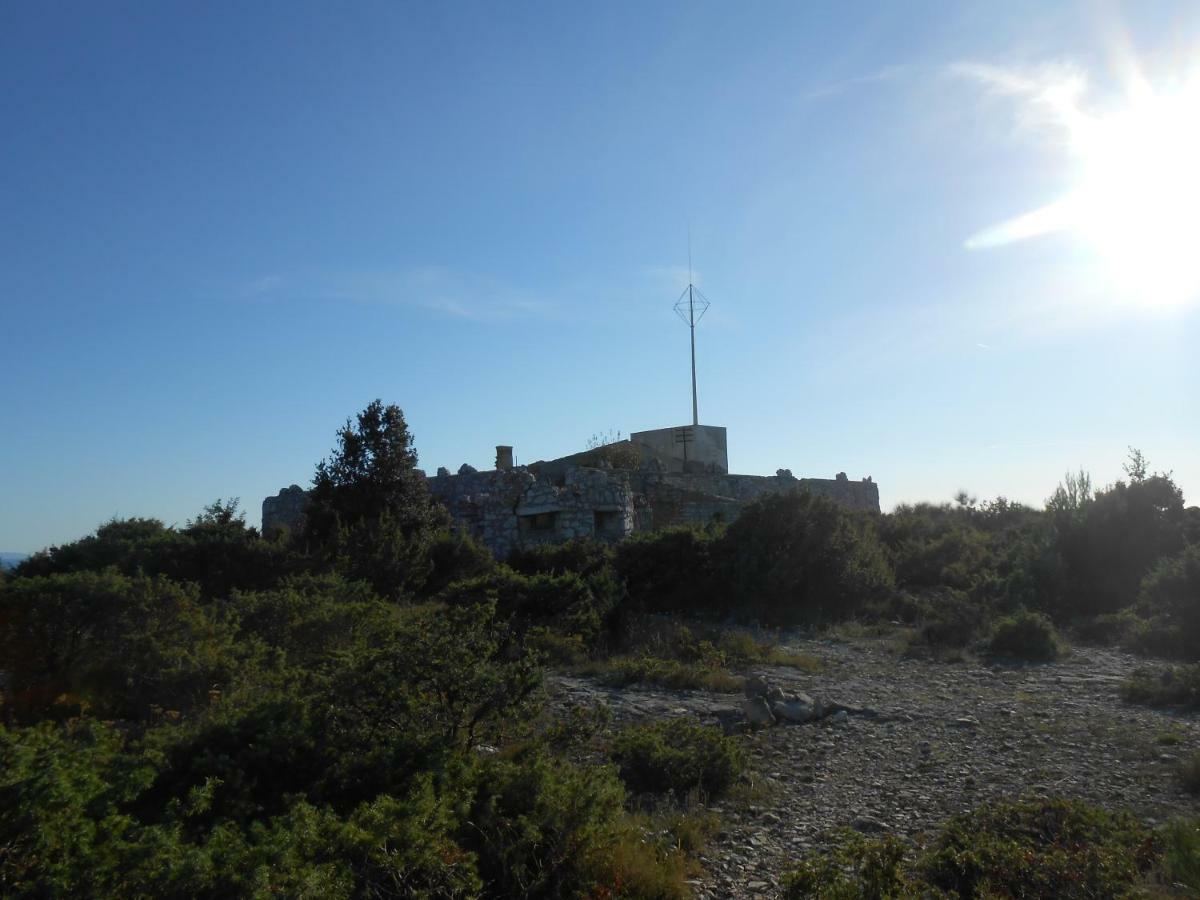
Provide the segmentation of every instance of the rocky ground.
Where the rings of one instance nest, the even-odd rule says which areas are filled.
[[[912,837],[989,798],[1047,794],[1083,799],[1111,809],[1129,809],[1152,824],[1180,815],[1200,815],[1200,798],[1182,793],[1174,773],[1177,758],[1200,748],[1200,717],[1166,713],[1126,704],[1118,696],[1119,683],[1144,661],[1109,649],[1076,648],[1059,663],[1033,666],[935,662],[899,658],[894,643],[882,638],[785,641],[788,648],[821,658],[825,669],[814,675],[780,667],[754,670],[773,684],[855,710],[808,724],[779,725],[746,735],[752,783],[746,791],[717,805],[725,825],[705,855],[706,875],[696,886],[699,897],[768,897],[777,894],[780,877],[799,857],[822,847],[830,830],[841,827]],[[553,677],[550,689],[559,702],[608,702],[617,723],[685,714],[727,723],[740,717],[738,696],[636,688],[610,689],[579,678]],[[1161,742],[1166,731],[1181,740]]]

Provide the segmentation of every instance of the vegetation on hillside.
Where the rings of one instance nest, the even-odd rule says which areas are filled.
[[[669,897],[686,895],[698,827],[683,809],[650,823],[633,795],[710,796],[731,789],[743,764],[736,740],[681,722],[624,731],[606,747],[608,763],[542,715],[542,668],[550,664],[616,681],[738,691],[745,666],[817,667],[816,661],[780,648],[767,628],[824,626],[847,618],[911,625],[914,652],[971,645],[1004,658],[1051,659],[1061,650],[1059,630],[1194,662],[1200,654],[1200,518],[1167,475],[1151,474],[1135,454],[1126,480],[1095,492],[1085,476],[1070,476],[1041,511],[1003,501],[910,506],[872,517],[804,493],[763,498],[731,525],[640,534],[613,547],[586,540],[517,553],[501,566],[430,499],[401,410],[375,401],[338,431],[332,454],[315,468],[312,505],[302,531],[268,540],[247,524],[235,501],[216,501],[179,529],[151,519],[111,520],[86,537],[27,559],[0,579],[0,655],[4,670],[0,739],[0,895],[229,896],[282,893],[326,896]],[[1128,696],[1150,702],[1195,703],[1191,668],[1146,674]],[[1142,865],[1114,855],[1114,879]],[[885,845],[869,852],[886,869],[895,853]]]

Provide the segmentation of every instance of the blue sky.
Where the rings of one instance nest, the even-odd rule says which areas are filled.
[[[520,462],[575,452],[594,433],[679,425],[690,418],[687,334],[671,307],[686,283],[689,227],[696,281],[714,304],[697,332],[701,422],[728,426],[731,468],[744,473],[874,476],[884,503],[950,499],[956,490],[1042,503],[1067,469],[1088,468],[1098,484],[1119,478],[1128,444],[1142,448],[1154,468],[1171,469],[1193,504],[1200,490],[1197,341],[1200,313],[1193,291],[1162,302],[1142,280],[1112,277],[1112,247],[1078,226],[1011,242],[988,231],[1078,189],[1089,156],[1063,137],[1064,109],[1102,117],[1122,108],[1133,66],[1154,90],[1170,91],[1200,67],[1200,4],[1180,3],[905,3],[359,3],[5,3],[0,19],[0,550],[28,551],[80,536],[112,516],[146,515],[181,524],[213,498],[239,496],[255,524],[263,495],[309,479],[343,421],[377,396],[404,408],[424,467],[490,466],[495,443],[513,443]],[[1152,237],[1164,211],[1111,216]],[[1200,109],[1181,101],[1178,118],[1192,123]]]

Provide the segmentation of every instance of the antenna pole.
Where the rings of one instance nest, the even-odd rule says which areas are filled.
[[[689,323],[691,338],[691,368],[692,390],[693,425],[698,427],[698,411],[695,354],[695,328],[693,287],[689,281]]]
[[[674,310],[689,328],[690,334],[693,426],[698,426],[698,402],[695,342],[695,326],[709,308],[710,303],[701,291],[695,287],[692,281],[692,260],[690,226],[689,224],[688,248],[689,283],[674,305]],[[687,300],[686,306],[684,302],[685,295]]]

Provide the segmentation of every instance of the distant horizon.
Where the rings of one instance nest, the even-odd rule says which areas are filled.
[[[0,561],[13,556],[26,558],[55,546],[60,546],[93,534],[97,528],[114,519],[141,518],[156,519],[168,527],[179,528],[200,512],[204,505],[218,499],[236,499],[248,525],[257,528],[261,526],[262,501],[293,485],[297,485],[307,490],[311,487],[311,476],[302,480],[293,480],[282,483],[274,490],[247,503],[247,498],[218,494],[183,518],[171,519],[150,511],[109,515],[99,520],[86,530],[64,540],[51,542],[29,550],[0,550]],[[1002,498],[1041,510],[1066,475],[1079,472],[1077,468],[1065,469],[1057,481],[1046,489],[1045,496],[1038,500],[1031,501],[1003,494],[982,494],[964,487],[960,488],[981,504]],[[899,506],[926,503],[936,505],[954,505],[956,501],[954,494],[943,498],[920,498],[881,502],[881,514],[892,514]],[[1118,481],[1129,481],[1123,467],[1127,457],[1117,467],[1119,475],[1106,479],[1098,477],[1097,473],[1084,469],[1092,479],[1093,490],[1103,490]],[[791,470],[796,479],[812,478],[835,478],[837,473],[807,473]],[[780,469],[789,468],[783,465],[769,472],[739,472],[731,463],[730,472],[734,474],[761,475],[773,475]],[[429,477],[436,477],[436,466],[432,468],[420,463],[418,447],[418,468]],[[549,460],[557,457],[538,456],[534,459],[516,462],[518,466]],[[1189,501],[1187,486],[1174,481],[1183,493],[1185,506],[1198,505]],[[496,468],[493,461],[481,464],[467,463],[482,471]],[[1151,474],[1174,475],[1170,470],[1161,471],[1151,463]],[[847,472],[847,479],[859,481],[871,473],[860,476]],[[881,497],[885,494],[885,486],[871,476],[880,489]],[[453,475],[460,464],[454,466],[446,465]],[[630,432],[622,432],[623,439],[627,439]]]

